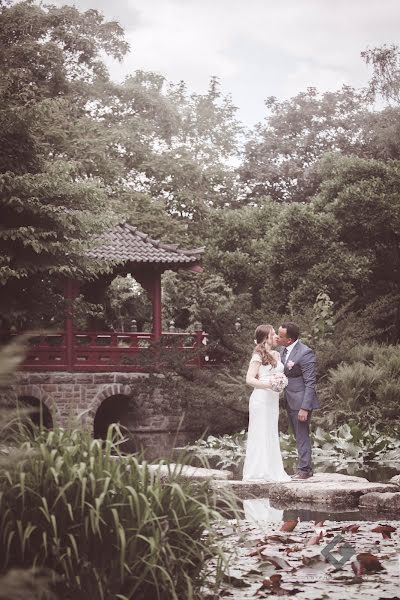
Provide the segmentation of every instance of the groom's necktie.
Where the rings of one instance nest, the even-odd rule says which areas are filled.
[[[288,351],[287,347],[285,347],[282,353],[282,355],[281,360],[284,365],[286,363],[286,359],[287,357]]]

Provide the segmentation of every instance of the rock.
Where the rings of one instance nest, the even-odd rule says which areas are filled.
[[[366,478],[345,475],[337,473],[317,473],[311,478],[304,480],[296,480],[282,483],[272,482],[224,481],[212,482],[212,487],[216,490],[224,488],[228,488],[235,492],[239,498],[264,497],[268,496],[271,502],[275,505],[282,507],[296,506],[300,503],[322,506],[326,508],[331,507],[353,508],[358,506],[359,497],[369,492],[392,492],[397,491],[397,487],[391,484],[371,483]]]
[[[262,497],[269,497],[269,491],[273,485],[277,485],[273,482],[259,482],[253,481],[253,482],[238,480],[225,480],[211,481],[210,487],[216,492],[228,489],[234,493],[238,498],[243,499]]]
[[[179,465],[172,463],[168,465],[149,465],[149,469],[154,472],[157,471],[160,473],[161,479],[169,479],[169,473],[177,469],[180,477],[200,481],[209,480],[228,480],[233,478],[233,474],[229,471],[225,470],[207,469],[205,468],[195,467],[188,465]]]
[[[390,483],[391,483],[398,486],[400,489],[400,474],[394,476],[390,479]]]
[[[378,511],[400,511],[400,492],[389,492],[381,493],[371,492],[364,495],[360,497],[359,504],[360,508],[374,509]]]
[[[335,507],[339,506],[348,507],[354,507],[358,505],[359,497],[369,492],[383,492],[396,491],[396,486],[389,484],[373,483],[362,477],[349,476],[336,473],[318,473],[310,479],[295,481],[284,484],[275,483],[270,489],[269,495],[270,500],[281,505],[292,505],[299,501],[311,503],[323,504]]]

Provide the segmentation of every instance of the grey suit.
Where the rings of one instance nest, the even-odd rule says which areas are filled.
[[[298,471],[304,471],[312,474],[311,445],[309,427],[311,418],[312,410],[319,407],[316,392],[316,375],[315,371],[316,363],[315,353],[306,345],[298,341],[290,353],[285,363],[284,372],[288,379],[288,384],[284,392],[284,403],[286,407],[290,424],[295,436],[298,455],[298,463],[297,467]],[[305,409],[309,411],[307,421],[303,422],[298,420],[298,413],[301,408]]]

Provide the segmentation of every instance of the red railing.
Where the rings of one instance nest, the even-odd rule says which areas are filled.
[[[201,331],[197,331],[193,333],[163,333],[157,344],[152,333],[143,332],[139,333],[103,332],[77,332],[73,334],[73,342],[71,348],[66,345],[66,332],[58,332],[36,336],[31,339],[28,355],[22,366],[23,370],[44,371],[85,371],[89,372],[106,371],[146,371],[159,368],[168,363],[172,356],[183,355],[184,361],[187,366],[203,367],[207,361],[204,350],[207,342],[207,334]]]

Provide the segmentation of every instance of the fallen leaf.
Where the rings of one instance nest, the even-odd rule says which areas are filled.
[[[302,550],[302,546],[294,546],[292,547],[286,548],[283,550],[286,554],[290,554],[296,552],[298,552]]]
[[[317,522],[315,522],[315,528],[320,528],[324,527],[325,520],[324,522],[324,519],[323,521]]]
[[[391,533],[395,532],[396,528],[389,525],[379,524],[379,525],[372,529],[371,531],[377,533],[381,533],[383,537],[383,539],[391,539]]]
[[[375,573],[384,570],[382,565],[378,558],[370,553],[361,553],[356,555],[356,560],[351,563],[352,568],[354,572],[357,576],[361,576],[366,573]]]
[[[260,554],[263,560],[264,561],[269,562],[274,565],[276,569],[279,569],[292,570],[292,568],[288,562],[285,559],[278,555],[273,555],[265,553],[263,550]]]
[[[359,530],[360,526],[359,524],[351,524],[342,528],[341,532],[343,533],[347,533],[347,532],[351,533],[355,533]]]
[[[294,530],[298,523],[298,520],[291,520],[283,522],[279,530],[280,531],[288,532],[292,532]]]
[[[278,574],[274,574],[267,578],[262,582],[262,587],[280,587],[280,586],[282,579],[282,575]]]
[[[274,574],[268,578],[264,579],[260,588],[256,591],[255,595],[265,599],[271,595],[283,596],[294,595],[300,592],[301,590],[295,588],[289,589],[281,587],[282,576],[278,574]]]
[[[259,555],[262,551],[268,547],[268,545],[264,545],[260,546],[247,555],[251,557]]]
[[[301,561],[305,566],[309,566],[321,562],[326,563],[326,562],[322,557],[320,552],[316,550],[310,549],[304,553],[301,557]]]
[[[319,543],[323,536],[322,530],[312,536],[306,543],[306,546],[314,545]]]

